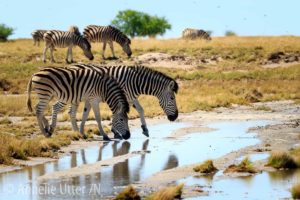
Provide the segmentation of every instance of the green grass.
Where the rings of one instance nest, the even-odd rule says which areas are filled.
[[[278,151],[280,152],[273,152],[269,158],[268,157],[268,161],[267,166],[269,166],[273,167],[277,169],[288,169],[297,168],[297,164],[294,159],[289,153],[285,152],[284,152]]]
[[[256,169],[254,168],[252,163],[248,157],[244,158],[238,165],[234,165],[234,164],[229,166],[229,167],[225,169],[224,173],[229,173],[240,172],[253,173],[257,173]]]
[[[192,169],[196,172],[205,173],[213,173],[217,171],[217,168],[213,165],[213,161],[211,160],[207,160],[202,163],[203,164],[198,165]]]

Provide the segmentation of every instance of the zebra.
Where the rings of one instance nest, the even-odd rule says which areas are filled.
[[[40,42],[41,41],[45,40],[43,39],[43,35],[49,30],[34,30],[31,34],[34,42],[34,46],[39,46]]]
[[[124,90],[125,94],[130,105],[132,105],[136,109],[140,116],[142,132],[145,136],[149,137],[149,132],[146,123],[144,115],[144,109],[140,104],[137,98],[142,94],[148,95],[152,95],[157,97],[160,105],[164,111],[170,121],[175,121],[178,116],[178,112],[175,95],[178,91],[178,85],[175,80],[159,72],[144,66],[102,66],[94,64],[83,64],[79,63],[77,64],[72,64],[70,69],[92,69],[102,74],[104,73],[115,79],[119,83],[120,87]],[[80,128],[80,132],[82,132],[89,113],[89,107],[85,106],[83,114]],[[73,110],[72,105],[70,110]]]
[[[53,51],[55,47],[58,47],[63,48],[68,47],[68,49],[66,59],[66,63],[73,63],[73,57],[72,50],[73,46],[78,46],[83,50],[84,54],[89,60],[93,60],[95,58],[94,57],[91,51],[91,46],[87,39],[80,35],[79,36],[76,32],[70,31],[49,30],[51,31],[48,31],[44,34],[45,46],[43,54],[43,61],[46,62],[46,52],[50,47],[51,62],[55,62],[53,56]],[[69,60],[70,57],[70,62]]]
[[[210,41],[211,39],[210,35],[205,31],[204,30],[200,30],[196,29],[187,28],[183,30],[182,34],[182,38],[189,39],[195,39],[199,38],[204,39]]]
[[[32,75],[27,87],[28,92],[27,103],[28,110],[32,112],[31,94],[31,90],[33,90],[37,93],[38,101],[36,108],[36,113],[39,126],[42,133],[47,137],[51,137],[52,134],[56,125],[57,113],[68,103],[72,105],[72,109],[69,113],[72,120],[72,125],[73,129],[78,131],[76,120],[76,113],[77,107],[80,102],[85,101],[85,108],[88,109],[92,108],[94,112],[100,133],[103,137],[104,140],[109,140],[109,138],[102,129],[100,116],[99,103],[101,100],[106,102],[109,106],[113,113],[112,120],[112,127],[111,131],[116,135],[125,139],[130,139],[130,133],[128,125],[128,119],[129,105],[123,90],[120,87],[116,81],[108,76],[102,75],[94,70],[86,69],[73,69],[63,68],[47,67]],[[58,99],[59,103],[54,104],[52,114],[54,117],[50,126],[44,115],[44,111],[49,102],[53,98]],[[83,131],[81,133],[85,139],[86,137]]]
[[[83,32],[84,36],[91,42],[103,42],[103,45],[102,58],[105,59],[104,55],[106,47],[106,43],[108,43],[112,52],[113,58],[116,58],[114,51],[113,45],[113,41],[117,42],[122,48],[123,50],[127,55],[129,58],[132,54],[132,52],[130,47],[131,41],[128,37],[115,27],[108,25],[110,26],[104,26],[90,25],[86,27],[85,28]]]

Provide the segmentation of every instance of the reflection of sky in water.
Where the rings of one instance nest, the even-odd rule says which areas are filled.
[[[177,182],[182,182],[186,185],[191,185],[198,184],[202,186],[212,186],[212,189],[203,188],[204,191],[209,191],[209,196],[200,197],[188,198],[189,200],[204,199],[212,199],[216,200],[221,199],[226,199],[230,200],[235,199],[257,199],[261,200],[290,198],[290,194],[289,190],[295,182],[299,182],[300,176],[300,170],[292,170],[288,171],[264,172],[254,176],[235,178],[228,178],[224,179],[219,177],[218,175],[207,177],[204,176],[200,178],[190,177]]]
[[[226,122],[214,124],[208,127],[219,129],[210,133],[190,134],[178,139],[166,139],[166,137],[176,130],[187,126],[182,123],[171,123],[149,127],[151,138],[147,140],[141,133],[141,129],[133,130],[132,137],[129,141],[111,142],[100,148],[97,146],[91,147],[84,150],[79,150],[69,156],[65,156],[57,161],[33,167],[28,167],[24,169],[0,175],[0,199],[8,197],[11,199],[18,199],[16,193],[9,194],[3,192],[6,186],[16,182],[25,185],[32,180],[33,187],[37,185],[35,178],[46,173],[78,166],[87,163],[92,163],[119,155],[123,155],[129,152],[144,150],[148,150],[152,152],[144,155],[138,155],[115,165],[102,168],[101,172],[96,173],[86,176],[75,177],[67,180],[52,180],[42,183],[52,187],[59,188],[61,185],[70,187],[75,186],[85,186],[87,191],[96,184],[101,186],[101,195],[108,195],[113,193],[116,186],[122,186],[141,181],[155,173],[162,170],[199,162],[209,159],[214,159],[241,148],[259,143],[255,133],[245,133],[249,127],[265,125],[267,121],[246,121],[242,122]],[[41,195],[40,198],[59,199],[67,197],[66,195],[53,194],[55,195]],[[74,196],[79,197],[92,198],[98,196],[82,193]],[[30,199],[30,195],[22,197],[22,199]]]

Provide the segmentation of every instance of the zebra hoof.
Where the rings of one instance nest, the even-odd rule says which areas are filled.
[[[106,141],[111,141],[111,140],[107,135],[103,135],[103,140]]]
[[[141,125],[141,127],[143,130],[142,134],[143,133],[146,137],[149,137],[149,132],[146,126],[147,125]]]

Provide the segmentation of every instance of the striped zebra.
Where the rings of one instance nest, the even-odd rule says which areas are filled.
[[[43,36],[48,30],[34,30],[31,34],[34,42],[34,46],[39,46],[40,42],[40,41],[44,41]]]
[[[67,63],[73,63],[73,57],[72,50],[73,46],[78,46],[82,49],[84,54],[89,60],[93,60],[93,55],[91,51],[91,46],[87,39],[80,35],[79,36],[76,32],[70,31],[49,30],[51,31],[47,31],[44,35],[45,44],[45,48],[43,54],[43,61],[46,62],[46,53],[49,48],[50,48],[51,63],[52,62],[56,62],[54,61],[53,52],[54,48],[57,47],[63,48],[68,47],[67,55],[66,60]]]
[[[144,111],[137,98],[143,94],[148,95],[152,95],[157,97],[160,105],[164,111],[170,121],[176,120],[178,116],[178,111],[176,101],[175,94],[178,90],[178,85],[175,80],[159,72],[149,68],[142,66],[101,66],[93,64],[74,64],[70,66],[73,69],[92,69],[102,74],[104,73],[115,79],[119,84],[124,91],[128,101],[136,109],[140,116],[141,123],[142,123],[141,127],[143,130],[143,134],[148,137],[149,134],[144,115]],[[85,107],[83,114],[82,121],[80,128],[80,132],[83,131],[85,123],[87,119],[89,112],[89,108]]]
[[[182,38],[187,39],[199,39],[197,38],[208,40],[208,41],[212,39],[211,38],[210,36],[206,31],[202,30],[187,28],[183,30],[182,34]]]
[[[43,69],[32,76],[27,87],[28,92],[27,105],[28,109],[32,112],[31,99],[31,90],[33,90],[37,93],[38,101],[36,108],[36,113],[39,126],[41,131],[46,137],[50,137],[52,134],[56,125],[57,113],[67,104],[72,104],[72,109],[69,114],[72,120],[72,126],[76,131],[76,113],[77,107],[80,102],[85,101],[85,108],[88,109],[92,108],[94,112],[96,120],[98,124],[99,130],[102,135],[104,140],[110,140],[102,129],[99,106],[100,101],[105,101],[109,106],[113,113],[112,120],[112,132],[116,135],[125,139],[129,139],[130,135],[128,124],[128,119],[129,105],[123,90],[120,87],[116,81],[108,76],[102,75],[94,70],[86,69],[73,69],[49,67]],[[59,103],[56,103],[53,107],[52,115],[56,117],[54,117],[50,126],[44,115],[44,111],[52,98],[57,98]],[[81,134],[85,137],[83,130]]]
[[[106,47],[106,43],[108,43],[112,52],[113,58],[116,58],[114,51],[113,44],[113,42],[117,42],[122,48],[123,50],[127,55],[129,58],[132,54],[132,52],[130,47],[131,41],[128,37],[119,30],[116,28],[112,26],[104,26],[90,25],[85,28],[83,33],[86,38],[87,38],[89,42],[103,42],[103,45],[102,58],[105,59],[104,55]]]

